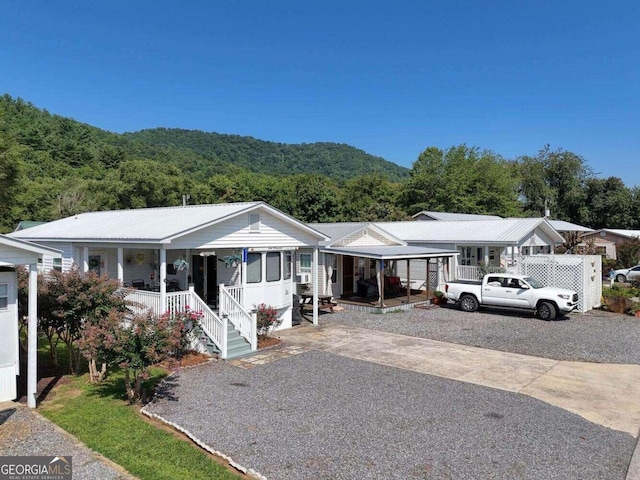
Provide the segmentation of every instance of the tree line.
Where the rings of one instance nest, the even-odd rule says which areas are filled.
[[[359,150],[335,144],[311,144],[312,148],[264,142],[249,138],[173,129],[158,129],[119,135],[49,113],[21,100],[6,95],[0,98],[0,232],[12,231],[20,220],[48,221],[87,211],[180,205],[185,194],[193,204],[262,200],[305,222],[405,220],[421,210],[500,215],[504,217],[540,217],[548,207],[551,217],[595,228],[640,229],[640,192],[638,187],[629,188],[617,177],[598,178],[583,157],[575,153],[545,146],[535,154],[506,159],[491,151],[465,145],[458,145],[443,149],[432,146],[422,152],[409,169],[389,169],[390,162],[378,163],[376,157],[355,155]],[[313,173],[297,168],[302,164],[327,167],[324,171]],[[351,152],[357,159],[348,161]]]

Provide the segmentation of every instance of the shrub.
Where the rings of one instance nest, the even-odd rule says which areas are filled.
[[[260,338],[266,338],[269,334],[272,329],[277,325],[279,321],[278,312],[276,308],[263,303],[258,306],[257,313],[257,333]]]

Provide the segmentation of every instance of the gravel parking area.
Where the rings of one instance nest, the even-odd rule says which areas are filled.
[[[51,455],[60,456],[70,456],[72,461],[73,478],[84,479],[115,480],[134,479],[120,467],[105,459],[37,413],[17,404],[15,408],[10,408],[0,411],[0,455],[7,456]]]
[[[508,310],[485,309],[472,313],[462,312],[454,304],[445,306],[382,314],[371,314],[346,310],[333,315],[325,314],[320,317],[320,324],[327,325],[337,323],[466,345],[561,360],[629,364],[640,364],[640,321],[636,317],[593,311],[587,314],[574,313],[551,322],[541,320],[527,312]]]
[[[270,480],[321,479],[406,479],[483,478],[506,479],[537,478],[569,480],[591,478],[624,479],[635,443],[633,436],[596,425],[566,411],[526,396],[347,358],[320,351],[310,351],[249,369],[241,369],[224,362],[217,362],[185,370],[169,378],[148,410],[178,424],[215,449],[223,452],[245,467],[258,471]]]

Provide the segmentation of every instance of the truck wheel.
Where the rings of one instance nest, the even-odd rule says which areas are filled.
[[[552,303],[548,302],[541,302],[538,308],[538,315],[540,319],[550,321],[555,319],[557,314],[556,307]]]
[[[626,282],[627,279],[626,279],[625,275],[621,274],[618,274],[616,277],[616,281],[620,283],[622,283]]]
[[[479,305],[477,300],[474,296],[470,294],[465,294],[460,299],[460,306],[463,311],[468,312],[474,312],[478,309]]]

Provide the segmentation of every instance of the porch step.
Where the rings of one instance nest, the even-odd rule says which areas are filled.
[[[227,333],[227,359],[235,358],[247,355],[252,353],[250,343],[244,339],[236,329],[233,326],[229,321]],[[214,355],[220,355],[220,349],[206,336],[202,339],[208,352]]]
[[[227,359],[231,359],[246,355],[252,353],[250,343],[246,339],[242,337],[238,331],[234,329],[232,324],[229,323],[227,334]]]

